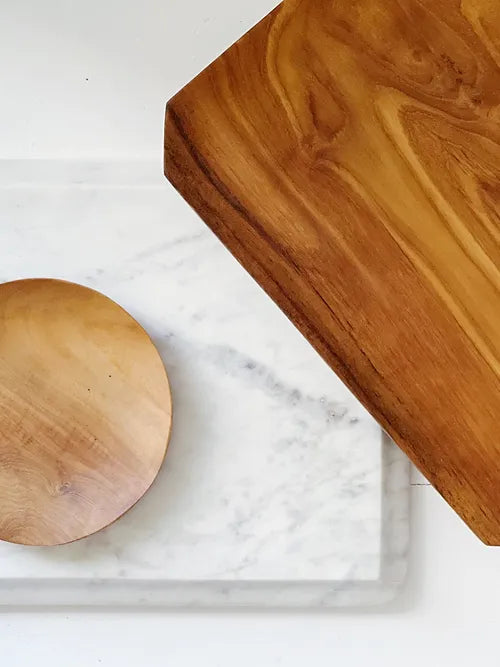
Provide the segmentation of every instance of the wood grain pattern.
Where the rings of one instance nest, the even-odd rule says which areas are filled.
[[[118,518],[140,499],[153,482],[164,459],[171,425],[171,403],[169,385],[163,364],[153,344],[141,326],[119,306],[99,293],[81,286],[56,280],[27,280],[0,284],[0,539],[30,545],[53,545],[69,542],[96,532]]]
[[[277,303],[480,538],[488,544],[500,544],[500,2],[490,0],[286,0],[167,104],[164,170],[168,178]]]

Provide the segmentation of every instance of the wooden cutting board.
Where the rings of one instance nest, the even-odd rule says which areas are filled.
[[[488,544],[500,544],[500,2],[490,0],[286,0],[169,102],[166,115],[165,168],[167,177],[288,316],[477,535]]]

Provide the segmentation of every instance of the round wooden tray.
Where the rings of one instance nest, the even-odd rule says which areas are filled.
[[[0,539],[28,545],[54,545],[70,542],[92,534],[116,520],[139,500],[152,484],[164,459],[171,427],[171,396],[166,372],[158,352],[142,327],[118,305],[103,295],[82,286],[57,280],[33,279],[0,284]]]

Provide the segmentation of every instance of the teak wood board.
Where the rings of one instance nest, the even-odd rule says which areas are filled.
[[[500,4],[496,0],[286,0],[180,92],[167,105],[165,140],[165,172],[170,181],[263,287],[484,543],[500,545]]]

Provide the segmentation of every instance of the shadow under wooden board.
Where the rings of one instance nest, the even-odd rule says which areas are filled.
[[[172,99],[167,106],[165,141],[165,175],[283,310],[469,526],[486,544],[500,544],[500,4],[494,0],[335,0],[286,0]]]

